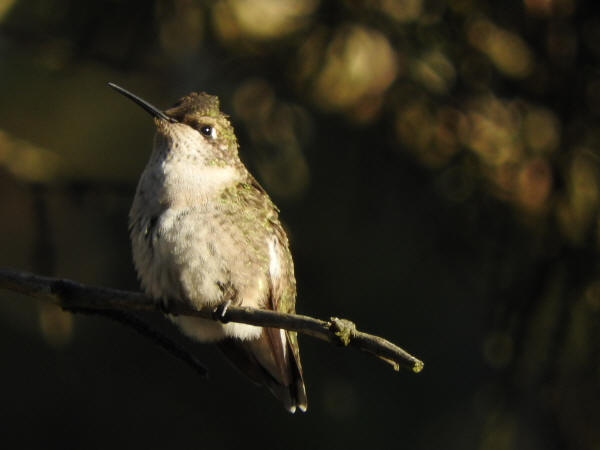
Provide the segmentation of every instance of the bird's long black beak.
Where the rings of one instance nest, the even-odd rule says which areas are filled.
[[[153,116],[157,118],[163,119],[173,123],[178,122],[174,118],[170,117],[160,110],[148,102],[144,100],[127,90],[111,82],[108,82],[108,86],[114,89],[126,97],[132,100],[144,109]]]

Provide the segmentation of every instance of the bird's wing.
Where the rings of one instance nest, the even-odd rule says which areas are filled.
[[[305,412],[307,405],[307,401],[296,333],[273,328],[264,328],[258,339],[244,341],[228,340],[221,343],[220,348],[238,368],[256,382],[266,385],[276,397],[280,399],[286,408],[293,413],[298,408]],[[267,277],[269,284],[268,302],[264,307],[276,311],[290,313],[294,312],[296,289],[292,260],[285,232],[278,218],[278,211],[260,185],[252,176],[244,188],[244,195],[248,197],[245,201],[249,204],[262,204],[263,218],[267,225],[268,258],[269,262]]]

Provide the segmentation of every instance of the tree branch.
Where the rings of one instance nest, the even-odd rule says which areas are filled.
[[[387,340],[377,336],[358,331],[353,323],[345,319],[331,318],[329,322],[303,315],[289,314],[252,308],[229,306],[223,319],[227,321],[290,330],[309,335],[334,344],[353,347],[370,353],[389,363],[397,370],[402,366],[410,368],[415,372],[420,372],[423,367],[423,362]],[[0,269],[0,289],[21,293],[34,298],[52,302],[65,310],[90,312],[95,310],[99,312],[109,310],[132,311],[157,311],[164,312],[157,301],[141,293],[84,285],[70,280],[41,276],[29,273]],[[180,302],[170,302],[168,314],[197,316],[214,321],[212,308],[194,309]]]

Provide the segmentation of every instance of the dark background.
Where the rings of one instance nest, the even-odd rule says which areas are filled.
[[[291,416],[264,390],[256,389],[225,362],[214,348],[182,340],[211,370],[211,380],[203,381],[188,367],[130,329],[101,317],[73,316],[54,307],[3,291],[0,300],[0,439],[5,448],[252,448],[597,449],[600,444],[600,327],[600,284],[598,276],[600,153],[600,15],[595,2],[571,0],[436,0],[295,1],[291,0],[147,1],[1,0],[0,9],[0,266],[124,289],[138,290],[127,235],[127,214],[137,180],[151,149],[153,125],[148,115],[105,86],[107,81],[119,83],[164,109],[193,89],[218,94],[237,131],[242,157],[279,206],[291,240],[298,282],[298,312],[324,318],[334,315],[354,320],[360,328],[389,338],[425,361],[423,373],[397,372],[368,355],[300,337],[310,412]],[[177,331],[157,316],[145,318],[179,340]]]

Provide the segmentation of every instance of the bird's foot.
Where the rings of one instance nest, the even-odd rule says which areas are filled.
[[[214,320],[224,323],[228,323],[230,321],[226,318],[226,314],[229,307],[232,303],[232,300],[229,299],[221,303],[214,309],[212,314]]]

